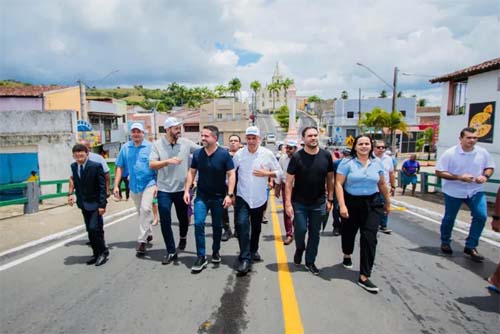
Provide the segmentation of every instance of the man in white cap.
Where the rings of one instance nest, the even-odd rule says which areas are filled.
[[[265,148],[260,145],[260,132],[257,127],[251,126],[246,129],[246,139],[247,145],[236,153],[233,158],[235,168],[237,171],[238,184],[235,208],[236,214],[236,219],[235,223],[238,236],[240,251],[239,259],[240,263],[237,269],[239,275],[244,275],[250,270],[252,261],[253,262],[262,260],[258,251],[261,226],[267,201],[267,185],[269,177],[276,178],[276,183],[280,183],[283,172],[274,155],[269,149]]]
[[[285,148],[285,154],[280,157],[279,162],[280,166],[283,171],[287,170],[290,160],[294,153],[297,151],[298,143],[296,140],[287,140]],[[292,217],[288,216],[285,210],[283,210],[284,223],[285,227],[286,234],[286,238],[284,241],[284,245],[289,245],[293,240],[293,226]],[[283,203],[283,207],[285,207],[286,203],[285,189],[286,181],[286,175],[284,172],[281,179],[281,184],[275,185],[275,193],[276,197],[282,196]]]
[[[165,135],[153,143],[151,152],[149,158],[149,164],[150,168],[158,171],[157,183],[158,193],[157,195],[160,218],[161,229],[167,252],[164,257],[162,263],[166,265],[177,259],[177,255],[172,227],[171,211],[172,203],[175,207],[177,217],[179,221],[179,232],[180,240],[178,246],[179,250],[184,250],[186,246],[186,240],[189,224],[188,211],[188,207],[183,198],[185,181],[187,176],[189,157],[199,146],[190,140],[181,137],[182,129],[182,121],[174,117],[168,117],[164,123]]]
[[[119,184],[124,169],[127,168],[129,172],[131,196],[134,202],[138,212],[139,231],[138,242],[136,250],[138,256],[144,255],[146,251],[146,244],[152,240],[152,230],[151,225],[153,221],[152,203],[156,195],[156,173],[149,168],[149,157],[151,150],[151,144],[148,140],[144,139],[144,126],[140,123],[133,123],[130,128],[130,132],[131,140],[122,146],[115,164],[116,170],[114,185],[114,196],[119,198]]]

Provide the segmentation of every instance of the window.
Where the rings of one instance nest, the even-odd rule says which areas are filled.
[[[223,118],[223,114],[222,113],[218,113],[217,116],[217,120],[222,120]]]
[[[208,122],[213,122],[213,114],[208,114]]]
[[[118,130],[118,118],[114,118],[112,121],[112,129],[114,130]]]
[[[405,118],[406,116],[406,110],[400,110],[400,112]]]
[[[240,113],[236,113],[235,116],[235,120],[241,120],[241,114]]]
[[[467,79],[462,81],[454,82],[450,82],[449,100],[448,105],[447,115],[461,115],[465,114],[466,100]]]
[[[356,137],[356,129],[346,129],[346,138],[350,137],[350,136],[354,138]]]
[[[232,115],[233,114],[229,113],[227,115],[227,121],[232,121],[233,119]]]
[[[354,118],[354,112],[352,111],[348,111],[347,114],[347,118]]]

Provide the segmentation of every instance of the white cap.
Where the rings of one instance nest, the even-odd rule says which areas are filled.
[[[130,128],[131,132],[133,129],[137,129],[141,131],[142,132],[144,132],[144,128],[142,123],[133,123]]]
[[[174,117],[169,117],[165,120],[164,125],[164,129],[167,129],[174,126],[177,126],[183,123],[183,121]]]
[[[251,126],[247,128],[245,134],[246,136],[251,135],[259,136],[260,138],[260,133],[259,129],[255,126]]]
[[[296,140],[290,139],[291,140],[287,140],[286,144],[287,146],[298,147],[298,142]]]
[[[384,152],[388,155],[392,155],[392,151],[391,150],[387,150]]]

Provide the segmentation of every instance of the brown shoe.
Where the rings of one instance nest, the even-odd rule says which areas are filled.
[[[147,243],[149,243],[153,240],[153,236],[151,235],[150,234],[147,238]]]
[[[146,243],[138,243],[136,247],[137,256],[138,255],[142,255],[146,253]]]
[[[285,240],[284,241],[284,245],[288,245],[292,243],[293,241],[293,237],[291,236],[287,236]]]

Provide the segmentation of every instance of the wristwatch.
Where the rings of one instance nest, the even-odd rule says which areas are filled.
[[[227,196],[230,196],[228,197],[233,198],[234,196],[234,194],[232,193],[228,193]]]
[[[496,215],[492,215],[492,218],[495,220],[499,220],[500,218],[500,216]]]

